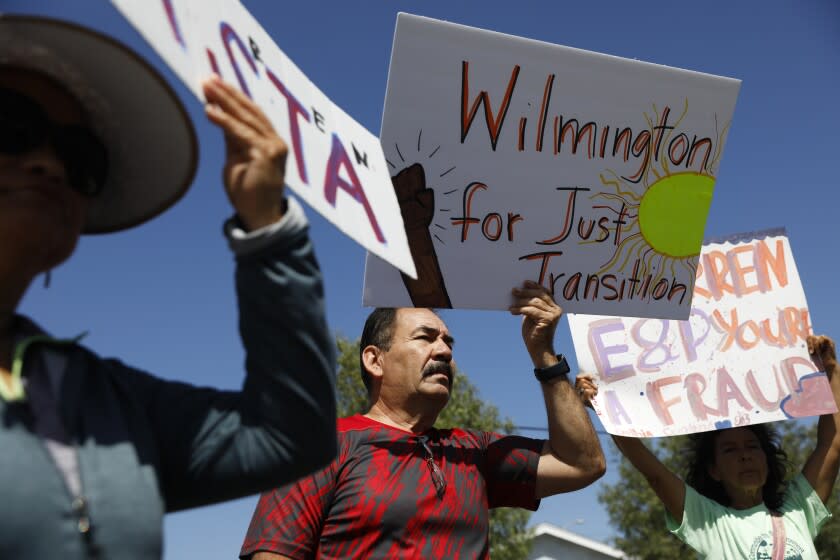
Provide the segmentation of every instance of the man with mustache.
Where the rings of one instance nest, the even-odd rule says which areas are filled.
[[[510,313],[522,316],[522,335],[544,395],[549,425],[549,441],[463,429],[436,429],[433,425],[450,398],[454,379],[452,350],[455,341],[439,315],[426,308],[375,309],[367,319],[360,342],[360,367],[372,404],[368,412],[338,421],[339,455],[327,468],[288,486],[263,494],[255,511],[240,557],[254,560],[320,558],[480,558],[488,557],[489,508],[505,506],[537,509],[540,498],[585,487],[604,474],[605,460],[596,433],[567,376],[569,369],[564,358],[554,354],[553,337],[562,312],[549,293],[538,284],[529,282],[514,290]]]

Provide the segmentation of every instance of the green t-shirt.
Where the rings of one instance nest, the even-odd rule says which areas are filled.
[[[729,508],[701,495],[687,484],[682,523],[678,526],[673,517],[666,514],[667,527],[674,534],[708,560],[771,560],[773,556],[773,539],[771,514],[764,504],[743,510]],[[823,523],[832,516],[804,476],[800,473],[789,483],[781,509],[786,535],[785,560],[819,560],[813,542]]]

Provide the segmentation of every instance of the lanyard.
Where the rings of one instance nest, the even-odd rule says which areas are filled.
[[[782,516],[779,512],[773,511],[771,514],[773,541],[773,560],[784,560],[785,554],[786,535]]]
[[[21,377],[23,368],[23,360],[27,349],[34,343],[44,343],[62,345],[69,345],[74,344],[81,340],[87,333],[85,332],[72,339],[55,339],[46,335],[37,335],[26,338],[17,344],[14,350],[11,375],[7,384],[0,377],[0,397],[8,402],[21,401],[25,400],[25,393]]]

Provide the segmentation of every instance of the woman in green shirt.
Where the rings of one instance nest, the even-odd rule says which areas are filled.
[[[813,542],[821,526],[831,515],[824,506],[831,494],[840,464],[840,413],[821,415],[818,426],[817,444],[800,473],[785,485],[785,455],[779,446],[774,432],[765,423],[702,433],[693,437],[693,460],[685,481],[664,466],[640,440],[632,437],[612,436],[618,448],[646,479],[665,507],[667,526],[675,535],[708,559],[795,560],[818,559]],[[810,336],[807,342],[813,361],[826,372],[835,401],[840,400],[840,376],[834,342],[826,336]],[[591,376],[580,375],[575,383],[585,404],[598,392]]]

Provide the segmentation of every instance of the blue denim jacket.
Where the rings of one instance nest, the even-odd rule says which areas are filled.
[[[162,550],[162,517],[164,513],[236,498],[288,483],[327,464],[336,454],[334,377],[335,346],[326,324],[321,277],[304,222],[242,242],[231,225],[228,234],[237,253],[236,285],[240,312],[240,330],[246,353],[247,374],[241,391],[223,391],[163,380],[110,359],[103,359],[78,344],[55,346],[43,342],[30,345],[23,360],[31,360],[48,345],[67,358],[57,401],[62,422],[76,449],[84,501],[74,498],[40,437],[33,431],[33,413],[27,401],[7,402],[0,398],[0,558],[119,558],[159,558]],[[21,316],[18,322],[24,330],[36,328]],[[81,519],[89,519],[90,529],[82,532]]]

